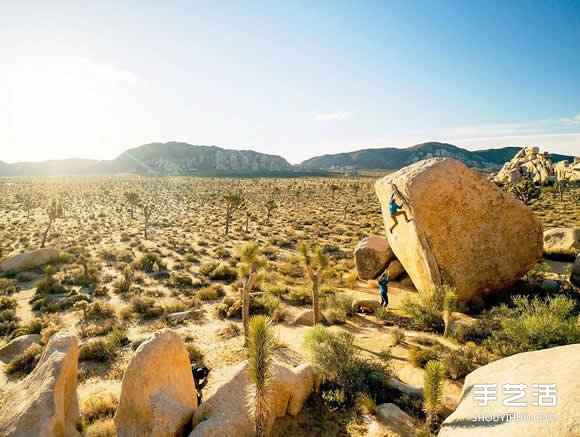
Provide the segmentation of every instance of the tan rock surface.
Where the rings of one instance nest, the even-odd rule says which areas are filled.
[[[57,249],[49,248],[44,248],[20,254],[9,258],[0,263],[0,272],[6,272],[11,271],[33,269],[45,265],[50,262],[58,259],[60,253]]]
[[[254,435],[254,428],[248,411],[247,392],[249,384],[247,373],[247,362],[245,361],[232,368],[232,376],[221,384],[213,395],[204,402],[196,412],[193,419],[194,424],[200,421],[194,428],[189,437],[207,437],[230,436],[249,437]],[[271,415],[268,427],[270,429],[277,417],[282,417],[287,414],[295,415],[300,412],[314,385],[314,373],[310,364],[304,364],[293,369],[275,363],[272,391]]]
[[[118,436],[141,436],[145,435],[166,436],[183,435],[184,429],[189,422],[197,405],[197,397],[188,354],[184,343],[174,331],[163,330],[155,333],[139,346],[127,368],[123,377],[120,400],[114,419]]]
[[[390,246],[419,291],[430,289],[443,283],[456,287],[460,298],[466,301],[478,295],[497,292],[510,286],[523,276],[542,255],[542,226],[532,211],[511,195],[503,191],[456,160],[445,158],[436,158],[415,163],[377,181],[375,188],[382,206],[385,228],[389,228],[392,223],[388,208],[389,199],[394,189],[399,203],[404,203],[404,209],[412,220],[407,223],[403,220],[387,236]]]
[[[25,351],[29,347],[34,344],[41,344],[41,336],[38,334],[29,334],[17,337],[12,340],[7,344],[0,348],[0,361],[7,363],[9,362],[18,355]]]
[[[405,271],[404,268],[400,262],[401,261],[395,259],[395,260],[391,261],[388,266],[387,269],[389,274],[391,278],[391,280],[395,280]]]
[[[580,228],[553,228],[545,231],[543,235],[544,245],[544,252],[546,255],[558,257],[566,257],[574,259],[577,254],[580,253]]]
[[[364,280],[373,279],[379,275],[385,270],[389,263],[394,257],[393,252],[390,247],[388,242],[385,238],[378,236],[369,236],[360,241],[355,248],[354,253],[355,265],[359,278]]]
[[[580,404],[580,383],[578,377],[580,370],[580,345],[576,344],[537,351],[519,354],[493,362],[474,371],[466,377],[461,401],[457,408],[443,423],[439,437],[452,437],[484,435],[489,436],[580,436],[580,416],[577,409]],[[534,421],[489,420],[473,421],[473,416],[483,414],[493,415],[518,414],[556,414],[556,420]],[[509,396],[502,393],[503,384],[526,384],[525,395],[519,402],[526,402],[525,406],[504,406],[502,401]],[[534,388],[532,384],[556,384],[556,406],[532,405],[539,400],[533,394],[538,392],[539,388]],[[497,400],[490,400],[487,406],[479,406],[480,401],[474,399],[475,384],[497,384]]]
[[[0,411],[0,436],[75,436],[80,435],[75,426],[79,418],[79,408],[77,392],[78,341],[75,336],[65,333],[56,333],[50,340],[45,348],[35,369],[21,381],[13,385],[4,396],[5,403]]]
[[[403,411],[397,405],[390,403],[377,405],[377,416],[371,419],[368,428],[367,436],[372,437],[391,437],[389,436],[413,437],[417,435],[417,431],[415,422],[413,418]]]

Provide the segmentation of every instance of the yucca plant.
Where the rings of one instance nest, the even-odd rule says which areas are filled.
[[[257,437],[265,437],[268,433],[268,422],[270,410],[271,393],[273,377],[272,362],[272,358],[276,342],[271,321],[268,317],[261,315],[253,317],[250,321],[248,350],[247,354],[248,358],[248,375],[250,382],[247,395],[250,413],[254,423],[255,431]]]
[[[446,292],[443,299],[443,309],[444,333],[444,337],[447,337],[448,335],[451,323],[453,320],[452,313],[456,310],[457,304],[457,296],[453,288],[449,288]]]
[[[265,261],[260,253],[260,249],[257,243],[253,242],[241,247],[237,252],[241,262],[238,269],[238,274],[240,278],[244,278],[240,289],[242,304],[242,317],[244,329],[245,343],[248,344],[249,328],[249,317],[250,295],[259,278],[257,270],[265,265]]]
[[[46,213],[49,221],[45,230],[40,247],[44,249],[47,238],[50,229],[54,221],[59,218],[63,217],[64,213],[64,207],[61,201],[53,197],[50,202],[46,209]]]
[[[425,368],[424,383],[424,392],[423,411],[425,412],[427,424],[430,427],[437,424],[439,419],[439,414],[442,408],[443,385],[444,375],[444,366],[439,361],[433,360],[428,362]]]
[[[329,266],[329,260],[328,256],[324,254],[323,250],[318,244],[315,248],[313,252],[306,242],[300,242],[297,247],[297,251],[301,256],[306,269],[307,274],[312,284],[313,310],[314,314],[313,321],[314,326],[320,322],[319,290],[319,286],[324,272]]]
[[[367,393],[360,393],[357,398],[356,403],[357,408],[362,414],[367,415],[373,415],[373,416],[377,414],[377,407],[375,399],[371,395]]]

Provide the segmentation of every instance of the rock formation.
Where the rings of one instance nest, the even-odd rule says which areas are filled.
[[[123,378],[119,405],[114,418],[118,437],[133,437],[145,435],[168,436],[183,435],[185,428],[189,422],[197,405],[196,392],[188,354],[184,343],[174,331],[164,330],[155,333],[139,346],[126,370]]]
[[[247,362],[245,361],[235,367],[231,377],[221,384],[212,396],[205,401],[195,413],[193,420],[194,427],[190,437],[210,437],[225,436],[250,437],[255,435],[254,429],[248,409],[247,394],[249,383],[247,372]],[[314,387],[314,373],[310,364],[304,364],[293,369],[288,368],[279,364],[273,364],[273,386],[271,391],[272,399],[268,429],[273,425],[275,419],[287,415],[297,415],[301,410],[304,404]]]
[[[558,180],[567,180],[575,183],[580,181],[580,157],[576,157],[572,163],[567,160],[560,161],[554,165],[555,175]]]
[[[545,231],[543,236],[544,244],[544,253],[549,256],[559,258],[568,258],[573,260],[580,251],[580,228],[554,228]]]
[[[491,436],[580,436],[580,417],[577,412],[580,401],[580,386],[577,382],[580,371],[580,344],[575,344],[519,354],[493,362],[474,371],[466,377],[460,403],[457,408],[443,423],[439,437],[455,437],[480,435]],[[525,396],[515,402],[525,402],[524,406],[504,406],[503,401],[512,395],[502,393],[504,384],[525,384]],[[555,384],[556,396],[556,405],[536,405],[540,400],[536,395],[541,389],[533,384]],[[480,406],[476,384],[495,384],[497,400],[490,400],[486,406]],[[555,414],[557,419],[544,421],[524,420],[520,421],[505,419],[505,414],[531,415],[539,415]],[[474,422],[473,418],[484,415],[484,420]],[[553,398],[547,397],[542,402],[551,404]]]
[[[554,166],[547,152],[540,153],[538,147],[528,147],[521,150],[508,162],[507,161],[495,177],[495,182],[502,184],[513,184],[517,183],[524,177],[528,177],[532,179],[534,183],[541,184],[548,184],[555,175]]]
[[[35,369],[21,381],[15,384],[10,389],[4,396],[5,402],[0,411],[0,436],[75,436],[80,435],[76,428],[79,417],[79,407],[77,393],[78,340],[75,336],[66,333],[57,333],[50,340],[45,348]]]
[[[378,236],[369,236],[360,241],[355,248],[354,253],[355,265],[359,278],[364,280],[373,279],[383,272],[394,258],[393,252],[389,245],[388,241],[382,237]]]
[[[502,191],[493,184],[458,161],[445,158],[437,158],[419,162],[404,168],[377,181],[374,187],[381,203],[386,230],[390,228],[392,221],[389,212],[389,199],[394,191],[398,202],[403,204],[411,221],[400,220],[392,233],[387,233],[389,245],[419,291],[424,291],[445,283],[455,287],[461,300],[469,300],[476,296],[498,292],[512,285],[528,271],[542,255],[542,225],[532,211],[511,195]]]
[[[42,266],[58,259],[60,254],[58,250],[51,248],[44,248],[24,253],[8,258],[0,263],[0,273],[4,272],[13,271],[32,269]]]

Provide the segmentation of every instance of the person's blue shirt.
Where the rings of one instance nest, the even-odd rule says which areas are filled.
[[[389,206],[390,210],[390,214],[392,215],[396,213],[398,209],[402,209],[402,205],[397,205],[396,202],[391,202]]]
[[[388,284],[390,281],[390,275],[386,275],[388,276],[383,280],[381,281],[379,278],[378,282],[380,289],[381,294],[386,294],[388,290]]]

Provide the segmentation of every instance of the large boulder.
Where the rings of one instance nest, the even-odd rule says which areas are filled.
[[[403,272],[404,274],[404,268],[400,262],[401,261],[394,259],[396,260],[391,261],[388,266],[387,269],[391,280],[396,280]]]
[[[544,253],[549,256],[559,258],[568,258],[573,260],[580,251],[580,228],[555,228],[544,231],[543,240]]]
[[[79,407],[77,389],[78,339],[73,335],[66,333],[56,333],[50,340],[44,350],[35,369],[21,381],[14,384],[4,396],[4,404],[0,410],[0,436],[75,436],[80,435],[76,428],[79,417]]]
[[[123,376],[119,405],[114,418],[118,437],[135,437],[144,435],[167,436],[176,436],[183,435],[197,405],[196,391],[190,365],[188,353],[184,343],[174,331],[164,330],[155,333],[138,347]]]
[[[23,352],[29,347],[34,344],[41,344],[41,336],[38,334],[29,334],[17,337],[12,340],[7,344],[0,348],[0,361],[7,363]]]
[[[580,400],[580,385],[577,381],[580,370],[580,345],[576,344],[537,351],[519,354],[493,362],[474,371],[466,377],[460,402],[456,410],[443,422],[439,437],[455,437],[480,435],[493,436],[580,436],[580,416],[577,411]],[[524,397],[515,402],[525,402],[524,406],[504,406],[503,401],[516,393],[503,393],[505,384],[525,384]],[[540,401],[538,392],[543,391],[542,387],[534,387],[534,384],[556,384],[556,405],[548,406],[544,403],[555,399],[543,398],[544,405],[533,405]],[[490,390],[496,390],[496,400],[490,400],[486,406],[480,406],[481,389],[480,384],[497,384]],[[546,420],[510,420],[506,415],[517,415],[522,418],[544,417]],[[548,420],[545,415],[555,415],[555,420]]]
[[[474,297],[500,291],[512,285],[528,271],[542,255],[542,225],[532,211],[512,195],[501,190],[483,177],[472,171],[459,161],[447,158],[437,158],[417,162],[377,181],[374,187],[382,206],[385,227],[389,229],[392,223],[389,211],[389,199],[394,191],[398,202],[403,204],[411,221],[400,220],[394,231],[387,234],[390,246],[419,291],[425,291],[445,283],[455,287],[461,300],[469,300]]]
[[[193,420],[194,427],[190,437],[212,437],[225,436],[250,437],[255,435],[253,423],[248,409],[248,397],[249,379],[247,373],[248,362],[244,361],[234,368],[230,377],[219,386],[213,395],[196,410]],[[292,369],[274,362],[269,419],[266,429],[270,430],[276,418],[284,416],[288,414],[294,416],[299,413],[314,387],[314,373],[310,364],[304,364]]]
[[[388,242],[385,238],[378,236],[369,236],[360,241],[355,248],[354,253],[355,265],[359,278],[364,280],[373,279],[382,273],[387,267],[389,263],[394,257],[393,253]]]
[[[0,263],[0,273],[4,272],[26,270],[40,267],[54,261],[58,260],[60,253],[57,249],[49,248],[44,248],[24,253],[8,258]]]
[[[580,181],[580,157],[575,157],[572,163],[566,160],[561,161],[555,164],[554,167],[555,175],[558,180],[567,180],[573,183]]]

